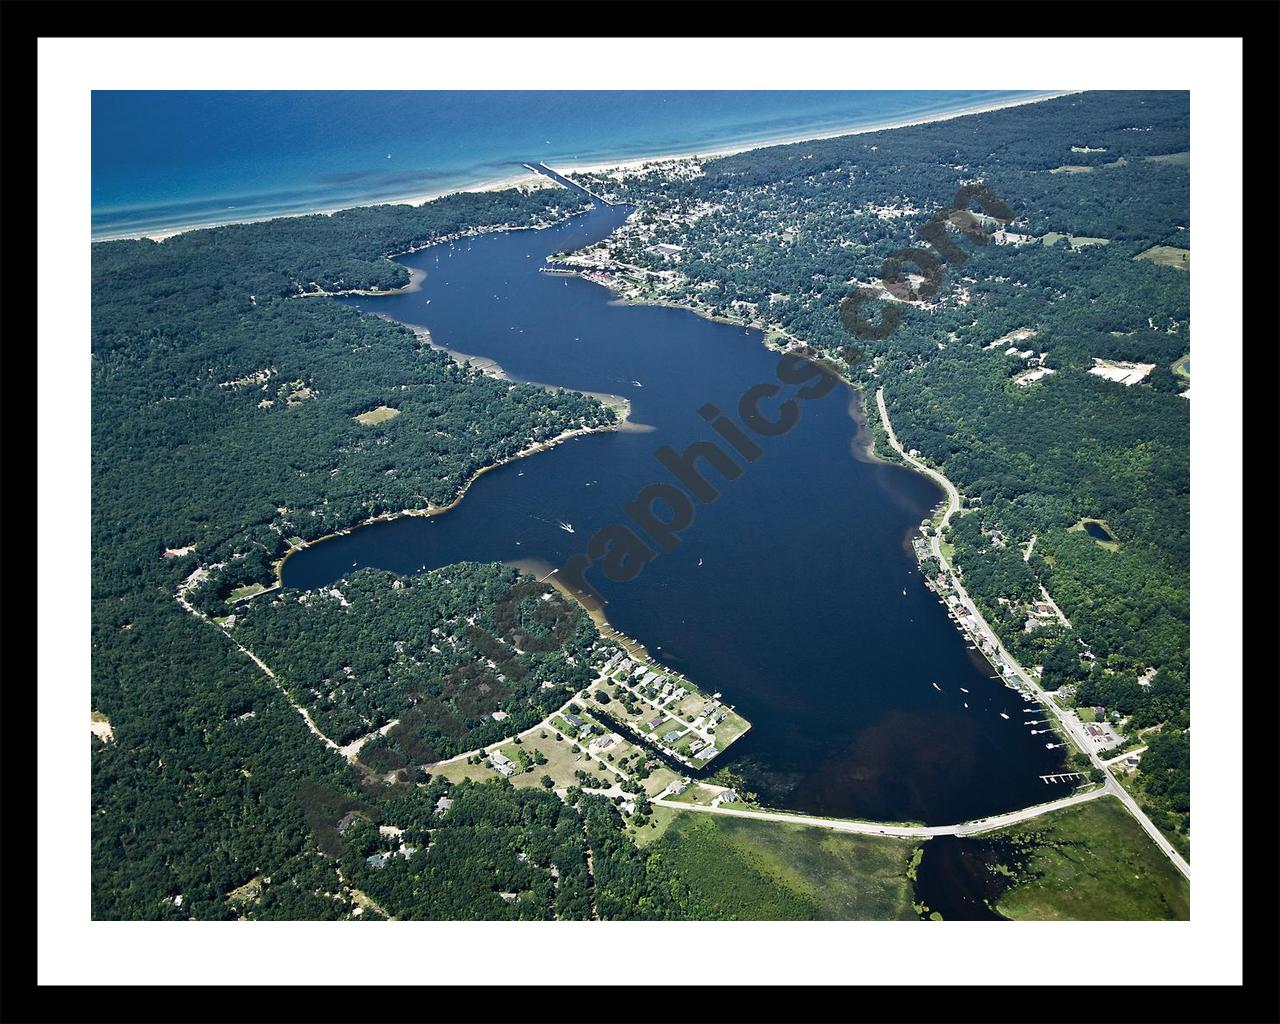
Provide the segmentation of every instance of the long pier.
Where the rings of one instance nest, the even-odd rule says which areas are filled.
[[[526,162],[522,166],[536,173],[547,177],[563,186],[583,193],[596,202],[606,207],[614,205],[576,182],[541,163]]]

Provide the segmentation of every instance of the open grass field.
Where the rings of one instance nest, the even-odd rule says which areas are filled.
[[[365,426],[374,426],[395,419],[401,415],[400,410],[383,405],[355,417],[358,423]]]
[[[1139,254],[1134,259],[1146,260],[1160,265],[1173,267],[1189,271],[1190,267],[1190,250],[1162,245],[1157,245]]]
[[[1174,362],[1171,366],[1172,372],[1179,377],[1190,380],[1190,354],[1188,353]]]
[[[673,822],[687,813],[656,805],[652,807],[648,823],[638,829],[634,824],[633,819],[626,819],[626,831],[638,846],[645,847],[650,845],[663,836]]]
[[[1000,897],[996,909],[1008,918],[1023,920],[1189,920],[1189,884],[1115,798],[1109,796],[1058,811],[1036,820],[1034,830],[1024,825],[997,834],[1012,837],[1037,833],[1037,845],[1027,865],[1032,879],[1014,885]]]
[[[264,592],[268,589],[260,583],[253,583],[235,589],[230,593],[227,599],[227,603],[232,603],[252,597]]]
[[[908,875],[915,843],[909,840],[842,834],[819,828],[698,813],[675,811],[662,836],[653,846],[697,894],[705,915],[713,919],[750,920],[828,919],[833,920],[885,920],[914,919],[911,881]]]
[[[1145,158],[1148,162],[1162,163],[1176,165],[1189,166],[1190,160],[1190,156],[1189,152],[1182,152],[1177,153],[1149,156]]]
[[[1063,165],[1050,170],[1049,174],[1081,174],[1090,173],[1095,169],[1091,166],[1079,165]]]
[[[1075,236],[1051,231],[1040,237],[1042,242],[1045,246],[1053,246],[1059,239],[1067,238],[1072,249],[1078,249],[1088,245],[1100,244],[1105,245],[1110,244],[1110,239],[1086,236]]]
[[[750,728],[750,724],[743,718],[735,712],[726,709],[727,713],[725,718],[715,727],[714,735],[717,747],[722,750],[738,738]]]

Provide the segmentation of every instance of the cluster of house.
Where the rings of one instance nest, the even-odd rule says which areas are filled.
[[[600,670],[602,675],[610,676],[617,670],[621,668],[628,678],[624,685],[638,689],[645,697],[661,706],[682,699],[688,695],[688,689],[642,663],[637,662],[626,656],[623,651],[615,649]]]
[[[503,776],[508,778],[515,774],[517,767],[515,763],[504,755],[499,751],[492,751],[489,756],[489,760],[492,767]]]
[[[727,712],[722,708],[717,708],[709,717],[707,723],[708,727],[713,727],[723,720],[727,717]]]
[[[1059,619],[1056,611],[1050,603],[1044,600],[1034,602],[1028,606],[1028,616],[1024,625],[1024,632],[1029,633],[1040,627],[1059,623]]]
[[[616,669],[621,668],[629,671],[633,668],[634,664],[628,656],[620,649],[614,648],[609,657],[600,669],[601,674],[607,676],[611,675]]]
[[[366,862],[372,869],[383,869],[394,857],[399,856],[408,862],[417,851],[416,847],[406,845],[403,841],[403,829],[385,825],[379,827],[380,835],[401,840],[399,846],[396,850],[376,853],[366,858]]]
[[[402,844],[397,850],[377,853],[366,858],[367,865],[374,869],[382,869],[396,856],[402,856],[407,862],[417,852],[417,848],[408,846]]]
[[[568,713],[564,715],[565,722],[575,731],[578,738],[584,738],[592,733],[593,729],[591,723],[585,721],[576,714]]]

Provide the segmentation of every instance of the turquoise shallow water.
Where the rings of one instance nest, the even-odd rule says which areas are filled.
[[[595,92],[214,92],[98,91],[92,101],[92,230],[94,239],[177,226],[234,221],[405,197],[492,181],[518,172],[523,161],[585,162],[721,148],[937,113],[1029,94],[1025,91]]]

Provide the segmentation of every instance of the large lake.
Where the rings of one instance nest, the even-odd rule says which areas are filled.
[[[587,576],[606,600],[609,623],[746,714],[754,728],[712,765],[732,765],[766,804],[825,815],[940,824],[962,821],[1066,795],[1040,779],[1063,763],[1024,723],[1023,701],[994,678],[924,585],[909,547],[911,533],[942,497],[934,484],[912,471],[868,459],[854,394],[841,384],[830,396],[801,403],[801,421],[786,436],[759,441],[765,453],[734,481],[707,474],[721,492],[720,500],[702,506],[675,551],[661,555],[630,583],[612,583],[594,571]],[[441,516],[378,523],[301,551],[285,561],[283,583],[313,589],[350,572],[354,563],[405,573],[462,561],[537,560],[557,566],[582,551],[596,529],[627,520],[623,508],[646,484],[674,481],[653,453],[717,437],[698,411],[709,402],[736,416],[739,397],[754,384],[776,381],[777,354],[764,348],[759,332],[708,321],[683,310],[622,305],[604,288],[581,279],[538,273],[548,255],[599,241],[622,222],[626,208],[597,209],[553,229],[495,234],[418,251],[401,262],[427,274],[422,288],[401,295],[343,301],[430,330],[435,341],[455,350],[494,359],[515,377],[582,390],[621,394],[632,400],[632,420],[654,429],[584,436],[480,476],[457,508]]]

